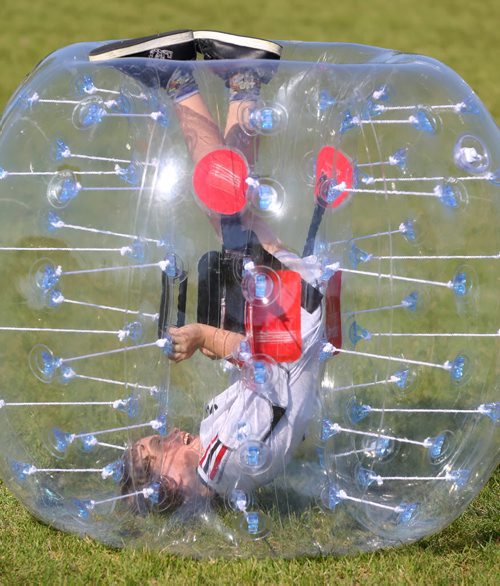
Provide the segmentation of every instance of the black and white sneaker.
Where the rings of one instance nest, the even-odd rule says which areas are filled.
[[[178,60],[196,60],[196,49],[192,30],[177,30],[172,32],[160,33],[155,35],[133,39],[127,39],[109,43],[95,49],[89,53],[89,61],[95,61],[107,60],[127,57],[142,57],[159,59]]]
[[[194,31],[195,42],[199,52],[203,54],[205,60],[270,60],[275,61],[280,59],[282,48],[278,43],[262,39],[242,36],[216,31]],[[269,83],[277,68],[277,64],[272,66],[268,65],[264,67],[251,67],[262,83]],[[237,69],[227,66],[217,67],[214,72],[224,79],[229,88],[229,78],[236,72],[244,70],[241,65]]]
[[[195,41],[192,30],[178,30],[134,39],[127,39],[105,44],[92,50],[89,54],[90,62],[96,62],[113,60],[113,66],[127,74],[137,79],[149,87],[166,87],[171,75],[175,69],[167,62],[174,61],[191,61],[197,58]],[[146,58],[152,60],[149,62],[133,62],[127,63],[128,58]]]
[[[194,31],[193,35],[199,52],[203,54],[205,60],[224,59],[280,59],[282,49],[281,45],[274,42],[262,39],[242,36],[216,31]]]

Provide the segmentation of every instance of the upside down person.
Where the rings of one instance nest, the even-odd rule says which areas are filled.
[[[273,384],[263,388],[261,393],[242,379],[235,382],[207,404],[198,436],[176,428],[165,437],[156,435],[143,438],[134,443],[126,455],[126,473],[129,479],[124,489],[125,493],[137,491],[156,480],[160,482],[160,502],[178,503],[201,496],[226,495],[236,488],[248,491],[268,483],[281,473],[302,441],[317,406],[320,370],[319,355],[323,338],[323,311],[320,303],[312,313],[301,307],[301,356],[295,362],[275,364]],[[179,361],[187,359],[198,350],[211,357],[222,358],[236,355],[241,343],[245,338],[242,334],[221,329],[209,325],[196,323],[171,330],[173,349],[172,360]],[[248,439],[259,440],[267,453],[267,466],[253,470],[241,466],[242,451]],[[303,278],[311,278],[311,267],[283,248],[274,253],[285,264],[290,263]]]
[[[179,502],[199,496],[209,496],[214,493],[224,496],[236,488],[248,491],[268,483],[282,472],[296,449],[302,441],[317,406],[320,370],[319,355],[323,338],[323,311],[320,303],[312,313],[301,307],[301,356],[295,362],[275,364],[273,383],[260,392],[243,380],[235,382],[207,404],[198,436],[176,428],[165,437],[156,435],[143,438],[134,443],[126,454],[126,470],[129,480],[124,490],[128,492],[137,491],[156,480],[160,482],[160,501]],[[210,357],[222,358],[237,355],[241,343],[245,338],[242,334],[221,329],[209,325],[196,323],[171,330],[173,349],[172,360],[179,361],[187,359],[199,350]],[[241,450],[248,438],[261,442],[267,451],[268,465],[262,469],[248,470],[241,467]],[[311,278],[312,269],[290,252],[282,249],[274,253],[286,265],[288,261],[303,278]]]
[[[209,214],[209,218],[228,252],[273,269],[288,279],[301,300],[294,307],[296,353],[290,359],[277,361],[272,368],[269,384],[253,385],[242,379],[234,383],[209,402],[197,436],[176,428],[164,437],[155,435],[143,438],[134,443],[125,454],[125,479],[122,489],[123,494],[136,493],[153,482],[159,483],[159,508],[174,506],[198,497],[209,497],[215,494],[224,495],[236,488],[249,490],[267,483],[281,473],[302,440],[317,404],[320,367],[319,354],[324,333],[322,297],[317,288],[319,272],[311,259],[302,259],[287,249],[260,218],[246,210],[229,215]],[[190,48],[187,31],[155,37],[158,46],[153,57],[158,57],[158,49],[173,51],[174,59],[194,59],[196,45],[207,59],[235,57],[238,65],[221,73],[229,90],[229,105],[225,132],[223,137],[203,101],[189,67],[168,68],[158,75],[159,82],[173,100],[187,146],[195,166],[206,156],[219,149],[237,149],[251,165],[256,157],[256,139],[245,134],[238,123],[238,111],[257,102],[261,84],[270,80],[269,70],[244,65],[244,58],[279,59],[281,47],[272,42],[206,31],[197,34]],[[197,351],[216,359],[236,356],[243,341],[253,338],[248,328],[220,327],[206,323],[194,323],[168,330],[172,345],[171,360],[178,362],[188,359]],[[250,469],[241,465],[241,451],[249,440],[257,441],[267,455],[266,465]],[[127,71],[127,57],[142,55],[133,41],[126,41],[120,56],[120,69],[139,78],[144,74],[134,65]],[[134,497],[134,507],[142,511],[150,504],[141,494]],[[106,59],[107,51],[105,46],[95,58]],[[183,50],[182,56],[175,54],[175,47]]]

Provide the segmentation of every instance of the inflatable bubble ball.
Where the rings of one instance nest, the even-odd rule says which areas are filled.
[[[0,126],[0,260],[3,282],[0,294],[0,476],[11,491],[40,520],[62,530],[90,536],[112,546],[150,547],[185,556],[281,556],[346,554],[409,543],[438,531],[453,521],[481,489],[499,461],[499,296],[500,137],[497,125],[472,90],[452,70],[430,58],[359,45],[282,42],[283,47],[265,42],[257,59],[232,59],[201,35],[188,58],[178,60],[153,48],[147,57],[129,57],[119,49],[102,54],[102,44],[79,44],[54,52],[38,65],[7,104]]]

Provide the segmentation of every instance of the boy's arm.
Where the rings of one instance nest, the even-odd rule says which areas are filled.
[[[204,324],[196,323],[177,328],[173,327],[168,330],[171,337],[173,346],[173,351],[170,357],[177,363],[191,357],[195,351],[199,349],[206,355],[221,358],[231,355],[239,347],[240,343],[245,337],[241,334],[218,328]]]

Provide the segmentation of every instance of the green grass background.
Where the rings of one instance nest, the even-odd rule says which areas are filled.
[[[429,55],[444,62],[460,74],[478,94],[498,122],[500,118],[500,88],[498,70],[500,58],[500,2],[493,0],[474,2],[467,0],[354,0],[334,3],[323,0],[255,0],[251,2],[184,0],[180,2],[153,0],[144,2],[122,0],[0,0],[0,110],[10,95],[36,63],[52,50],[76,42],[132,37],[177,28],[210,28],[269,38],[362,43]],[[140,584],[240,584],[362,584],[500,584],[499,516],[500,476],[498,471],[464,515],[440,534],[403,549],[338,559],[192,561],[168,556],[159,552],[115,551],[94,542],[57,532],[36,522],[0,484],[0,584],[32,583],[83,584],[97,583]]]
[[[0,49],[2,72],[0,83],[0,108],[23,77],[40,59],[53,50],[75,42],[129,37],[178,28],[211,28],[267,38],[313,41],[335,41],[367,44],[427,55],[443,61],[461,75],[479,95],[498,121],[500,114],[500,91],[498,80],[500,2],[496,0],[473,2],[468,0],[352,0],[341,2],[318,0],[257,0],[238,2],[230,0],[149,0],[145,2],[130,0],[2,0],[0,7],[1,36]]]

